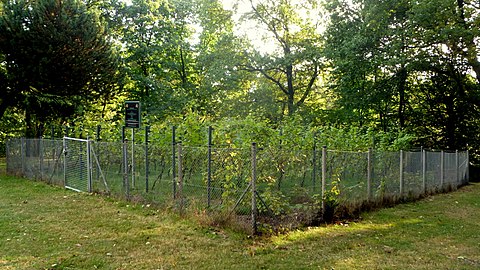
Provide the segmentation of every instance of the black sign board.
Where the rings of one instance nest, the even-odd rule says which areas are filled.
[[[138,101],[126,101],[125,104],[125,126],[131,128],[140,128],[141,112],[140,102]]]

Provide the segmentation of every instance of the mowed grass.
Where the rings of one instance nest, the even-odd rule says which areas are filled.
[[[243,234],[202,225],[193,217],[181,218],[174,214],[143,205],[133,205],[100,196],[77,193],[40,183],[10,176],[0,175],[0,269],[480,269],[480,184],[469,185],[454,193],[434,196],[418,202],[406,204],[365,214],[360,221],[307,229],[278,236],[249,237]]]

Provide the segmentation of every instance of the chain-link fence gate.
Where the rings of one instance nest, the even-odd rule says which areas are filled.
[[[94,187],[102,185],[105,191],[109,191],[108,185],[105,178],[96,153],[91,140],[66,137],[63,138],[64,170],[64,184],[65,188],[80,192],[92,192]]]

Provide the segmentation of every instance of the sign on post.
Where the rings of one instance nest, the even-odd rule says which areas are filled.
[[[125,101],[125,126],[129,128],[138,128],[140,127],[141,117],[141,109],[140,102],[138,101]]]

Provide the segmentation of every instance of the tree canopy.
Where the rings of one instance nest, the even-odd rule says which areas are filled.
[[[68,122],[83,117],[85,123],[98,123],[98,111],[110,110],[109,119],[117,119],[124,99],[140,100],[145,108],[144,119],[150,123],[171,123],[187,119],[233,122],[243,119],[253,119],[279,129],[289,121],[302,125],[407,133],[415,136],[417,145],[446,148],[480,148],[480,16],[480,6],[476,1],[458,0],[326,0],[322,1],[302,0],[237,0],[228,8],[220,0],[134,0],[130,2],[115,0],[80,1],[76,0],[4,0],[0,6],[0,115],[7,119],[22,115],[29,130],[37,130],[34,135],[41,135],[42,123],[52,119]]]
[[[87,10],[85,3],[75,0],[43,0],[37,1],[22,0],[18,1],[6,1],[3,6],[4,10],[0,19],[0,51],[3,55],[2,62],[4,84],[0,99],[0,117],[8,107],[17,106],[24,108],[27,114],[27,122],[30,132],[34,131],[34,125],[43,123],[53,117],[67,117],[77,113],[78,109],[88,107],[89,102],[110,96],[114,91],[118,71],[119,59],[107,38],[105,29],[97,14]],[[42,134],[40,127],[29,136]]]

